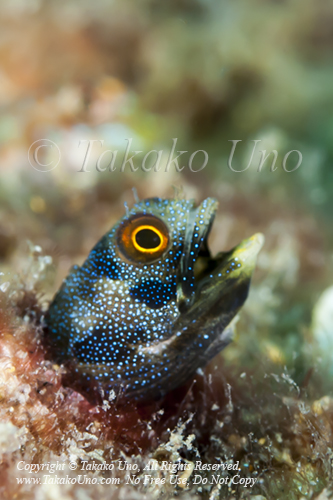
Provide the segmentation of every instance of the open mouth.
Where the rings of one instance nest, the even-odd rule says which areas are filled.
[[[180,304],[189,306],[192,302],[196,289],[197,282],[208,270],[211,257],[208,247],[207,241],[215,215],[217,207],[217,201],[211,198],[207,198],[197,207],[189,211],[186,229],[183,252],[180,264],[180,284],[177,295]]]
[[[249,286],[258,253],[262,246],[264,241],[263,235],[259,233],[243,241],[229,252],[221,252],[212,258],[208,245],[208,238],[216,212],[217,204],[215,200],[208,198],[198,207],[190,211],[187,223],[183,256],[181,262],[181,278],[177,293],[178,303],[182,312],[188,310],[192,305],[203,297],[212,294],[211,299],[217,298],[219,299],[232,288],[237,295],[237,288],[243,289]]]

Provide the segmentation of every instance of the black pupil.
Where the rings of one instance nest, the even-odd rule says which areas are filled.
[[[149,229],[143,229],[139,231],[138,231],[135,237],[136,239],[137,244],[141,247],[145,249],[154,249],[158,247],[160,245],[161,241],[160,237],[156,232]]]

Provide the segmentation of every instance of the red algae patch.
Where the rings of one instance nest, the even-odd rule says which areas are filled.
[[[43,328],[43,307],[36,296],[21,289],[16,295],[3,293],[0,312],[0,449],[1,456],[0,497],[6,499],[51,499],[61,494],[65,499],[88,498],[151,499],[192,498],[249,498],[249,494],[262,498],[284,498],[287,490],[290,498],[316,498],[320,491],[328,492],[333,440],[333,399],[329,396],[311,397],[313,371],[307,372],[299,387],[283,365],[276,364],[277,355],[261,359],[258,354],[246,367],[218,355],[204,372],[200,370],[189,383],[168,394],[164,399],[146,404],[119,401],[114,392],[106,399],[100,394],[101,403],[93,406],[80,387],[80,380],[69,380],[73,375],[53,362],[46,350]]]

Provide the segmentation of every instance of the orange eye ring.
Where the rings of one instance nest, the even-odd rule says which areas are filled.
[[[117,242],[118,250],[122,255],[126,259],[137,264],[141,264],[150,263],[159,259],[169,246],[169,233],[167,227],[163,221],[154,215],[141,214],[137,214],[123,221],[120,225],[117,231]]]
[[[155,227],[151,225],[141,225],[134,229],[131,236],[132,242],[135,248],[139,251],[144,253],[148,253],[152,254],[158,252],[163,247],[164,241],[164,235]],[[145,248],[138,243],[136,238],[137,234],[141,231],[146,231],[144,230],[154,232],[158,237],[160,241],[160,242],[156,247],[150,248]]]

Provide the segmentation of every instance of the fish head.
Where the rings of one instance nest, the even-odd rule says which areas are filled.
[[[259,234],[245,240],[233,250],[212,256],[207,243],[217,208],[217,201],[209,197],[196,207],[194,200],[149,198],[136,203],[97,244],[81,267],[75,267],[66,279],[50,306],[46,319],[49,336],[60,361],[70,361],[78,377],[102,391],[116,390],[126,398],[148,400],[160,397],[184,382],[230,342],[232,335],[231,322],[246,299],[257,255],[264,238]]]

